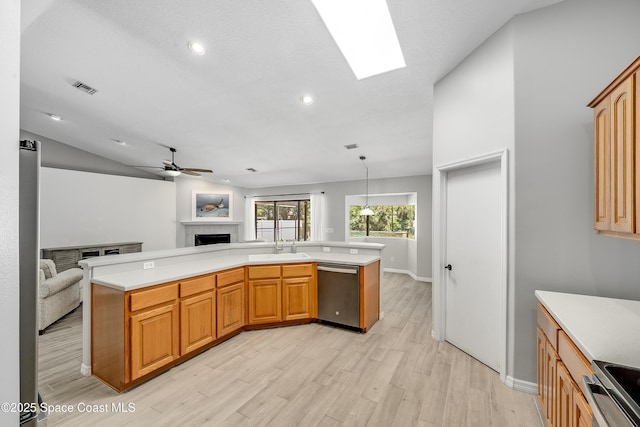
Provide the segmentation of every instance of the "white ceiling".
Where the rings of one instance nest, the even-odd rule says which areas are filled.
[[[432,85],[515,14],[552,4],[560,0],[387,0],[408,67],[357,81],[309,0],[34,0],[22,1],[21,128],[128,165],[159,165],[171,155],[166,147],[177,147],[176,162],[181,167],[212,168],[215,173],[202,178],[220,183],[225,177],[234,185],[248,188],[344,180],[363,179],[364,170],[358,157],[366,154],[371,179],[432,173]],[[191,39],[198,39],[208,48],[205,56],[194,56],[186,47]],[[71,86],[77,79],[99,90],[95,95],[87,95]],[[300,104],[301,95],[311,94],[316,102],[308,106]],[[59,114],[64,120],[55,123],[45,113]],[[345,150],[344,144],[359,144],[356,150]],[[125,148],[115,144],[114,140],[127,140]],[[252,166],[258,173],[245,171]]]

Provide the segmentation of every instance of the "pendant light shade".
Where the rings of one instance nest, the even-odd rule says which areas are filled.
[[[367,216],[373,215],[373,211],[370,207],[368,201],[368,167],[367,167],[365,162],[364,162],[366,158],[365,156],[360,156],[360,159],[365,167],[366,171],[366,203],[364,207],[360,212],[360,215]]]
[[[365,207],[360,211],[360,215],[367,216],[369,216],[373,214],[373,210],[367,205],[365,205]]]

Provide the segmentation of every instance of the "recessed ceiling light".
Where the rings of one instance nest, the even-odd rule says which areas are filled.
[[[403,55],[388,8],[386,0],[352,0],[347,2],[331,0],[311,0],[326,26],[358,80],[362,79],[406,66]]]
[[[62,119],[60,116],[53,114],[47,113],[47,114],[52,120],[59,121]]]
[[[192,53],[196,54],[197,55],[203,55],[206,51],[204,47],[201,43],[194,41],[190,42],[189,42],[188,46]]]
[[[301,102],[306,105],[312,104],[313,102],[313,98],[310,96],[306,95],[301,97]]]
[[[229,183],[230,181],[230,180],[225,178],[224,180],[223,178],[223,182],[225,183]]]
[[[127,142],[122,140],[116,140],[118,139],[114,140],[118,145],[125,146],[127,145]]]

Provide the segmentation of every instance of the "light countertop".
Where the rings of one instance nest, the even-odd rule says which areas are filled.
[[[544,291],[536,290],[535,294],[538,299],[577,346],[590,361],[599,360],[640,368],[640,301],[628,300],[573,294]]]
[[[298,259],[287,259],[268,261],[251,261],[248,255],[213,256],[209,259],[190,261],[145,270],[141,269],[91,278],[91,282],[124,291],[128,291],[191,277],[247,265],[296,263],[313,262],[323,262],[362,266],[381,260],[379,256],[371,255],[356,255],[340,253],[310,252],[304,251],[310,258]]]

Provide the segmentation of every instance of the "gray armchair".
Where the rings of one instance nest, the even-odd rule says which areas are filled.
[[[57,273],[55,265],[53,261],[48,259],[40,259],[39,291],[38,299],[39,321],[39,330],[41,335],[44,329],[59,319],[79,306],[81,301],[80,282],[83,276],[83,271],[79,268],[73,268]]]

